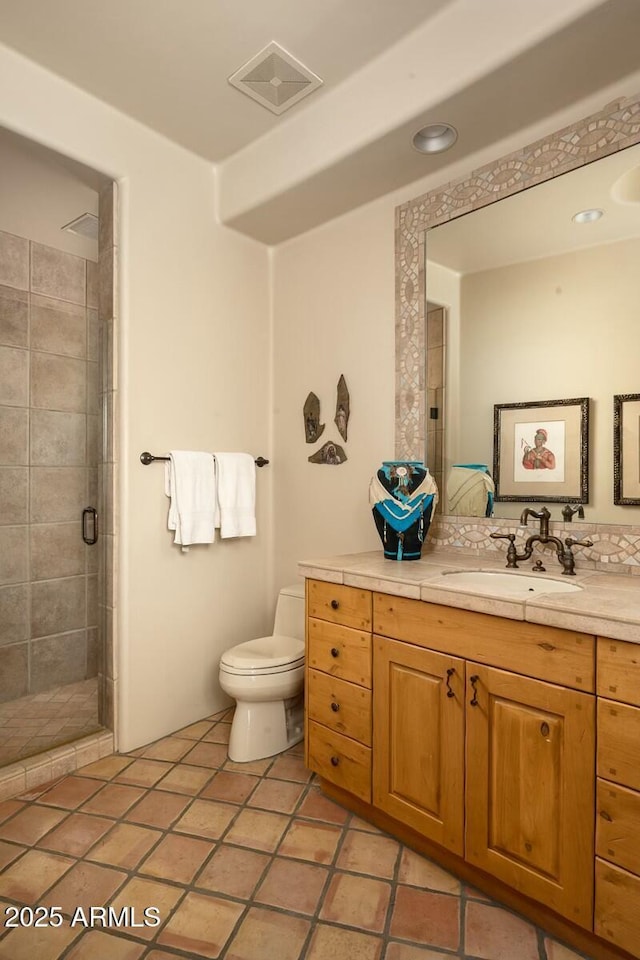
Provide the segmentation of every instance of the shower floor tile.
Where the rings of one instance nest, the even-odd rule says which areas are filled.
[[[101,729],[98,719],[98,704],[97,677],[55,688],[44,693],[33,694],[0,704],[0,767],[46,751],[96,732]]]

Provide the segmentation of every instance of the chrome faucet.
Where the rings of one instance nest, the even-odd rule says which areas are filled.
[[[591,540],[580,540],[570,537],[566,538],[564,543],[557,537],[549,535],[550,512],[544,507],[538,512],[527,507],[522,513],[520,523],[525,527],[530,516],[540,520],[540,532],[528,537],[525,543],[523,554],[518,553],[515,544],[515,534],[503,534],[493,533],[489,536],[494,539],[506,539],[510,541],[507,550],[507,568],[518,568],[518,561],[528,560],[532,556],[534,543],[550,544],[554,546],[558,560],[563,568],[562,575],[575,575],[575,558],[571,548],[578,545],[587,547],[594,546]]]

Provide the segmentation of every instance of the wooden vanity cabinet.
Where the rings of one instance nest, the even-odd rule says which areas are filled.
[[[373,787],[374,805],[528,897],[542,903],[581,926],[591,928],[593,912],[593,826],[594,804],[595,703],[593,695],[560,684],[593,687],[594,639],[516,621],[509,636],[509,621],[453,609],[454,630],[449,635],[449,608],[374,593],[374,722]],[[540,673],[560,682],[548,683],[524,675],[533,660]],[[453,657],[441,651],[448,646],[465,657]],[[518,672],[499,669],[502,663],[518,667]],[[495,666],[477,662],[476,655],[490,660]],[[428,649],[431,641],[439,650]]]
[[[598,637],[597,654],[598,729],[597,767],[595,907],[595,933],[636,956],[640,956],[640,829],[640,645]]]

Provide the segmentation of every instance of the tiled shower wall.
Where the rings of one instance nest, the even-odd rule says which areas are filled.
[[[98,264],[8,233],[0,232],[0,702],[98,674],[98,548],[83,544],[81,518],[84,506],[97,506],[100,445],[98,334]]]

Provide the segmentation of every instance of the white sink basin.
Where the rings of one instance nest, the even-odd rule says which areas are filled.
[[[441,587],[460,591],[524,599],[543,594],[558,593],[572,593],[581,591],[582,587],[566,579],[561,579],[515,572],[502,572],[483,570],[474,571],[454,571],[448,572],[426,582],[425,586]]]

